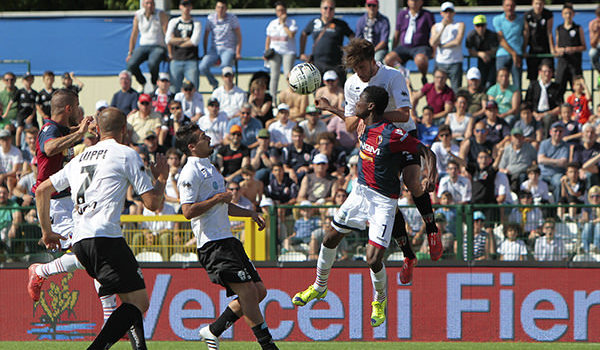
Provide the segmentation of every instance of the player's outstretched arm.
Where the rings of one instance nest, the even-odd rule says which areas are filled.
[[[68,135],[48,140],[44,145],[44,151],[47,156],[51,157],[62,152],[70,147],[74,146],[76,142],[80,141],[88,130],[90,125],[93,121],[93,117],[87,115],[82,121],[76,131]]]
[[[346,116],[344,111],[341,109],[331,105],[328,99],[324,97],[315,100],[315,105],[319,108],[330,112],[336,115],[341,118],[345,122],[347,131],[350,132],[356,130],[359,124],[359,118],[355,116]]]
[[[427,176],[424,180],[425,190],[428,192],[432,192],[435,190],[435,186],[437,182],[438,176],[436,160],[436,156],[434,152],[430,148],[423,144],[419,142],[418,153],[419,155],[424,158],[425,163],[424,165],[427,170]]]
[[[265,220],[257,212],[242,208],[234,204],[230,203],[229,202],[228,213],[230,216],[247,217],[251,217],[257,224],[260,231],[264,230],[265,224]]]
[[[51,194],[56,191],[50,179],[47,179],[38,186],[36,190],[36,206],[39,220],[42,232],[42,241],[47,249],[55,250],[61,248],[60,240],[64,240],[67,239],[53,232],[51,226],[51,221],[49,212],[50,204]]]
[[[168,180],[169,167],[167,163],[166,158],[163,154],[157,154],[154,162],[151,166],[151,171],[156,180],[153,182],[153,189],[142,194],[141,196],[144,206],[148,209],[154,211],[160,209],[164,200],[165,189],[167,178]]]
[[[402,107],[395,110],[390,111],[386,111],[384,114],[384,118],[389,121],[392,122],[398,122],[403,123],[408,122],[408,121],[410,117],[410,108],[408,107]]]
[[[229,203],[232,199],[232,192],[223,192],[219,193],[208,199],[203,201],[190,204],[186,203],[181,205],[182,212],[185,218],[189,220],[193,218],[197,217],[203,214],[214,206],[221,203]]]

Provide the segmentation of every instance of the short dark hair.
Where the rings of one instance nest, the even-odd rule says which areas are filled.
[[[176,133],[176,147],[182,152],[187,155],[191,155],[188,145],[195,143],[198,141],[197,131],[200,130],[199,126],[195,123],[190,123],[179,128]]]
[[[567,9],[571,9],[569,10],[574,11],[574,8],[572,3],[570,2],[565,2],[563,6],[562,10]]]
[[[39,133],[39,129],[38,129],[35,127],[31,127],[26,129],[25,128],[24,133],[28,134],[37,135]]]
[[[48,70],[43,73],[43,77],[49,76],[54,77],[55,75],[52,71]]]
[[[228,4],[227,0],[216,0],[216,3],[220,3],[218,2],[225,4],[223,5],[228,5]]]
[[[533,109],[531,103],[528,101],[521,103],[520,110],[521,112],[527,110],[531,112],[533,111]]]
[[[447,165],[446,167],[451,164],[455,165],[457,168],[458,170],[460,167],[459,163],[455,160],[454,159],[450,159],[449,161],[448,159]]]
[[[541,70],[543,66],[545,66],[551,70],[553,70],[553,64],[552,60],[546,58],[541,61],[541,62],[538,69]]]
[[[282,7],[287,8],[287,6],[285,2],[283,1],[276,1],[273,6],[275,9],[278,6],[284,6]]]
[[[70,105],[74,105],[78,98],[78,95],[73,90],[62,88],[57,90],[52,94],[51,103],[51,114],[54,115],[60,114],[66,106]]]
[[[536,166],[536,164],[529,166],[527,169],[527,173],[533,172],[539,174],[541,174],[541,171],[537,164]]]
[[[361,95],[365,94],[367,102],[371,102],[375,104],[375,113],[378,115],[382,115],[387,107],[389,100],[389,96],[387,92],[384,88],[377,86],[368,86],[362,91]]]
[[[181,152],[181,151],[174,147],[172,147],[168,149],[165,154],[166,154],[166,156],[176,155],[177,157],[181,158],[182,153]]]
[[[434,110],[432,106],[427,105],[425,106],[424,106],[422,111],[425,112],[423,111],[428,110],[433,113],[434,113]]]
[[[451,135],[451,130],[450,126],[446,124],[442,124],[438,129],[438,134],[440,134],[442,132],[446,131],[450,133]]]
[[[304,129],[298,125],[297,125],[292,128],[292,132],[295,132],[300,134],[304,134]]]
[[[16,76],[13,72],[9,71],[10,72],[5,72],[3,76],[8,75],[10,75],[14,80],[16,77]]]
[[[571,168],[580,169],[581,166],[579,162],[573,161],[575,162],[569,162],[566,166],[566,168]]]
[[[343,60],[344,64],[347,68],[351,68],[355,67],[359,63],[365,61],[369,61],[374,60],[374,53],[375,55],[374,45],[366,39],[358,38],[353,38],[349,43],[349,44],[343,47],[343,51],[344,55]]]

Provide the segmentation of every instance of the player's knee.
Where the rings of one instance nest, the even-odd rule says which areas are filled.
[[[258,283],[256,284],[255,284],[257,291],[258,300],[259,302],[263,300],[266,296],[267,295],[267,291],[263,283]]]

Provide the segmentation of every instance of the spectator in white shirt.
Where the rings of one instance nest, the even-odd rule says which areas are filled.
[[[289,106],[283,103],[278,106],[277,116],[277,120],[270,125],[268,129],[271,135],[271,146],[279,148],[284,147],[292,143],[292,129],[296,126],[296,122],[289,120]]]
[[[224,112],[220,111],[219,101],[212,98],[207,103],[208,114],[201,117],[198,122],[200,129],[211,138],[210,143],[212,147],[220,146],[225,140],[225,136],[228,131],[227,127],[229,120]]]
[[[222,75],[223,85],[219,87],[212,92],[211,98],[215,98],[219,101],[221,110],[225,112],[230,119],[238,115],[243,105],[247,100],[247,93],[233,83],[234,76],[232,67],[227,66],[222,68]]]
[[[437,194],[438,199],[441,198],[442,193],[448,191],[452,196],[457,204],[466,204],[471,200],[472,190],[471,181],[465,177],[459,175],[459,164],[454,160],[449,160],[446,168],[447,174],[440,181]]]
[[[534,164],[527,169],[527,173],[528,179],[520,185],[520,190],[529,192],[532,194],[534,203],[536,204],[545,203],[552,203],[552,198],[549,194],[548,186],[546,182],[540,179],[541,173],[540,168]]]
[[[200,118],[204,115],[204,103],[202,95],[196,91],[195,86],[190,81],[184,80],[182,87],[182,91],[177,93],[174,98],[175,101],[181,102],[182,110],[183,115],[184,115],[190,119],[192,123],[197,123]]]
[[[23,162],[22,153],[17,147],[12,145],[11,140],[11,132],[3,128],[0,132],[0,182],[6,184],[10,194],[17,183],[17,174],[21,172]]]
[[[298,28],[294,19],[288,18],[286,5],[281,1],[275,2],[275,11],[278,18],[271,21],[268,25],[266,30],[265,51],[264,59],[267,61],[270,68],[270,78],[269,90],[272,96],[277,96],[277,91],[281,68],[283,67],[284,75],[287,77],[292,68],[296,58],[296,51],[295,36]]]
[[[506,238],[500,245],[498,249],[498,254],[500,254],[500,260],[507,261],[522,261],[527,260],[527,249],[525,244],[522,239],[518,238],[521,231],[521,227],[517,224],[507,224],[505,230],[505,234]]]

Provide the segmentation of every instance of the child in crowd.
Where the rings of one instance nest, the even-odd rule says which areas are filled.
[[[527,260],[527,248],[523,240],[519,238],[521,230],[520,224],[507,224],[505,230],[505,235],[506,239],[501,243],[498,249],[498,254],[500,254],[500,260],[507,261],[522,261]]]
[[[573,109],[572,105],[568,103],[565,103],[560,106],[559,120],[564,126],[565,130],[563,134],[563,141],[568,142],[570,145],[576,143],[580,137],[580,124],[576,121],[572,119],[573,115]]]
[[[297,246],[303,243],[308,244],[310,243],[312,236],[312,232],[320,228],[321,225],[319,217],[315,215],[315,212],[313,208],[300,208],[299,210],[300,218],[296,220],[294,227],[294,231],[291,235],[284,239],[282,244],[284,253],[286,251],[291,251],[294,246]],[[311,206],[312,204],[308,201],[302,201],[299,206]]]
[[[420,121],[417,125],[417,129],[418,135],[419,140],[428,146],[431,146],[436,138],[439,130],[438,126],[434,125],[433,116],[434,118],[434,109],[430,106],[426,106],[423,108],[422,115]]]
[[[572,116],[572,120],[577,121],[581,125],[585,124],[589,119],[591,115],[589,105],[591,102],[588,98],[588,96],[592,96],[588,88],[582,75],[577,75],[573,80],[573,92],[566,100],[573,108]]]
[[[560,87],[562,92],[566,91],[567,82],[571,82],[575,76],[582,75],[582,52],[586,50],[586,43],[583,28],[577,24],[573,22],[574,12],[573,5],[568,2],[563,5],[562,14],[564,22],[556,28],[556,41],[555,52],[558,56],[556,75],[556,82]]]
[[[253,203],[256,208],[258,208],[264,192],[264,186],[263,182],[258,180],[254,178],[255,172],[251,165],[247,165],[242,167],[242,172],[241,174],[243,179],[240,183],[240,187],[241,195],[247,198]]]
[[[41,126],[45,124],[43,119],[50,119],[51,115],[51,99],[55,89],[53,86],[55,79],[55,74],[51,71],[45,71],[43,75],[42,80],[44,85],[44,89],[39,92],[36,99],[37,123]]]
[[[69,89],[77,93],[77,94],[83,89],[84,85],[82,81],[75,77],[74,72],[65,72],[62,76],[62,82],[63,88]]]
[[[449,191],[445,191],[441,194],[440,201],[440,208],[435,210],[435,214],[443,214],[445,218],[446,224],[446,230],[451,233],[455,235],[456,233],[456,209],[450,206],[454,204],[453,196]],[[437,223],[437,216],[436,221]]]
[[[541,225],[543,221],[543,214],[539,207],[531,207],[533,203],[533,197],[531,193],[526,191],[520,191],[518,195],[519,200],[519,204],[530,206],[528,207],[517,207],[513,208],[509,216],[508,221],[521,225],[522,230],[527,234],[532,231],[537,229]]]
[[[585,180],[581,180],[578,175],[580,167],[579,163],[573,162],[567,164],[566,174],[562,176],[561,180],[560,195],[560,203],[572,205],[577,204],[583,204],[585,200],[586,186]],[[577,212],[577,207],[568,207],[568,216],[564,218],[565,211],[565,207],[558,207],[558,216],[568,221],[572,221],[575,219]]]
[[[515,122],[514,128],[520,128],[523,132],[523,136],[526,142],[531,143],[536,149],[539,147],[539,143],[543,140],[543,129],[539,121],[535,120],[533,116],[533,111],[530,103],[526,102],[521,104],[520,111],[520,119]]]
[[[536,204],[545,203],[551,203],[551,196],[549,195],[549,191],[548,186],[546,182],[540,179],[541,173],[540,168],[536,165],[531,165],[527,170],[528,181],[527,180],[521,184],[520,188],[522,191],[526,191],[532,194],[533,198],[533,202]]]

